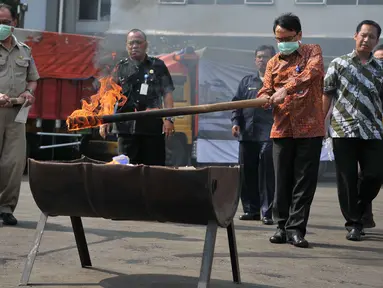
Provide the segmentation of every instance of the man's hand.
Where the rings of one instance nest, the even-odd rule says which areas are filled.
[[[10,102],[10,98],[5,94],[0,93],[0,107],[10,107],[13,105]]]
[[[24,91],[23,93],[18,96],[21,97],[25,99],[26,104],[25,106],[27,107],[31,105],[35,102],[35,97],[28,91]]]
[[[109,128],[110,128],[109,124],[104,124],[100,126],[99,129],[99,133],[102,138],[105,139],[106,137],[109,133]]]
[[[163,130],[164,132],[167,137],[168,137],[174,134],[175,130],[174,129],[174,125],[171,121],[167,120],[164,121]]]
[[[283,87],[279,89],[271,96],[270,101],[270,103],[273,104],[277,105],[283,103],[285,98],[286,98],[287,94],[287,92],[285,88]]]
[[[238,125],[234,125],[232,128],[232,134],[234,137],[238,137],[240,133],[240,127]]]

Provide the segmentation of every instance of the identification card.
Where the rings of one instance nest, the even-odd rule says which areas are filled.
[[[148,84],[144,83],[142,85],[141,83],[140,94],[143,95],[147,95],[148,89]]]

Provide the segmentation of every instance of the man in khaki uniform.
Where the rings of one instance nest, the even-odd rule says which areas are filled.
[[[10,98],[20,98],[27,102],[27,105],[31,105],[34,101],[33,93],[36,88],[39,75],[31,54],[31,49],[25,44],[17,40],[13,33],[17,15],[10,6],[0,3],[0,103],[4,103],[0,107],[0,215],[5,225],[16,225],[17,221],[13,214],[17,204],[19,196],[22,177],[25,166],[26,148],[25,124],[14,122],[16,116],[21,107],[12,106]]]

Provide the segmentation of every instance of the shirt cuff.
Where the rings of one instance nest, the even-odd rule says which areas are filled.
[[[284,84],[284,88],[285,88],[288,95],[290,95],[294,93],[295,92],[295,88],[293,83],[292,85],[291,81],[289,84],[288,82],[285,86]]]
[[[239,119],[236,118],[232,120],[232,126],[239,126]]]

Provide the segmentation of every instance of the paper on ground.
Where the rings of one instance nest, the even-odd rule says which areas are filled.
[[[16,116],[15,120],[14,121],[18,123],[22,123],[25,124],[27,122],[29,111],[32,106],[30,105],[27,107],[26,108],[27,102],[28,101],[25,101],[20,110]]]

